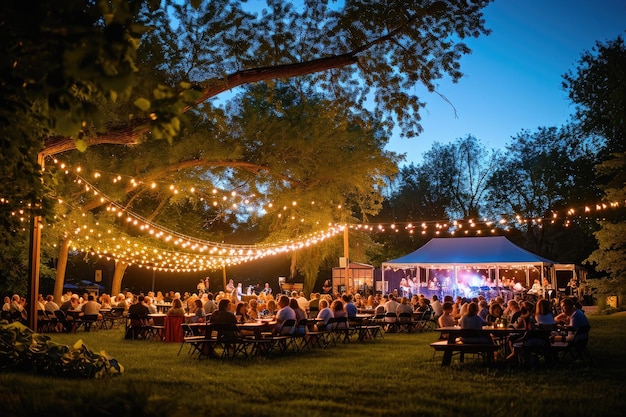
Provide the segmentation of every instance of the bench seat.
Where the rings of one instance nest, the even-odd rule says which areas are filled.
[[[460,355],[460,362],[464,362],[464,354],[468,353],[481,354],[489,364],[493,361],[494,353],[500,349],[500,346],[495,344],[475,343],[451,343],[447,340],[441,340],[430,344],[430,346],[436,351],[443,351],[444,353],[441,366],[448,366],[450,365],[453,353],[458,352]]]

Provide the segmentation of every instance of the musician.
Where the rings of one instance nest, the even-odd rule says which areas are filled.
[[[266,295],[266,296],[272,294],[272,289],[269,284],[269,283],[266,282],[264,287],[262,291],[260,291]]]

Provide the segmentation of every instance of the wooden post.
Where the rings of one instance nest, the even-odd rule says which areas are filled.
[[[353,289],[354,285],[353,279],[350,274],[349,246],[349,239],[348,226],[347,223],[344,227],[344,256],[346,264],[345,266],[346,290],[347,293],[351,293]]]
[[[29,265],[30,287],[29,316],[29,326],[33,331],[37,332],[37,314],[38,306],[39,284],[40,262],[41,235],[42,219],[40,215],[32,216],[30,229],[31,233],[29,245]],[[43,172],[44,164],[44,157],[43,153],[39,153],[37,159],[40,168]]]

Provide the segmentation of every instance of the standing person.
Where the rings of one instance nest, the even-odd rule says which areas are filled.
[[[235,289],[235,287],[233,279],[230,279],[227,285],[226,284],[225,292],[230,295],[231,294],[232,294]]]
[[[199,294],[203,294],[206,289],[205,281],[202,277],[197,284],[196,288]]]
[[[243,291],[242,284],[240,281],[237,285],[236,290],[236,297],[237,301],[242,301]]]
[[[272,289],[269,284],[269,283],[266,282],[264,287],[262,291],[263,294],[267,296],[268,295],[272,294]]]

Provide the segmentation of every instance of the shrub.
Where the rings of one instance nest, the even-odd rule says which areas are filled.
[[[124,372],[123,366],[103,351],[96,353],[88,349],[80,339],[72,347],[54,342],[47,335],[36,333],[29,328],[18,322],[8,323],[0,323],[0,372],[5,370],[37,373],[37,374],[71,378],[99,378],[109,375],[116,375]]]

